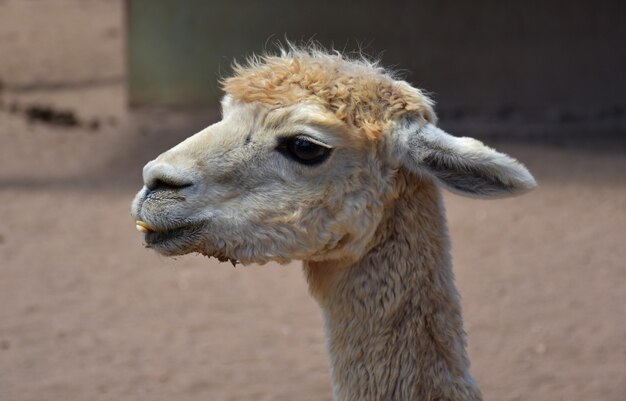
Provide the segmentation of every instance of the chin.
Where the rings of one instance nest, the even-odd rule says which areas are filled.
[[[144,230],[144,242],[147,247],[152,249],[161,254],[168,256],[181,255],[189,253],[196,252],[201,242],[202,238],[203,226],[198,224],[193,224],[179,227],[166,229],[162,228],[157,230],[157,229]]]
[[[198,253],[208,257],[213,257],[217,259],[221,262],[229,262],[234,265],[239,263],[238,259],[224,251],[208,246],[205,236],[203,234],[202,227],[194,226],[196,227],[183,227],[168,231],[156,232],[151,232],[144,234],[144,238],[145,246],[164,256],[179,256],[194,253]]]

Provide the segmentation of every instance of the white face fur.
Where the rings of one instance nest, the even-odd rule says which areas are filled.
[[[523,192],[535,186],[534,180],[525,168],[514,160],[469,138],[456,138],[418,119],[393,123],[380,142],[358,140],[345,126],[331,122],[321,107],[310,104],[271,109],[261,104],[236,102],[227,97],[223,100],[223,119],[177,145],[146,165],[143,174],[145,184],[133,201],[132,212],[148,246],[165,255],[174,255],[196,252],[244,263],[264,263],[271,260],[283,263],[293,259],[305,260],[356,259],[362,256],[379,223],[398,168],[405,168],[417,174],[428,174],[455,191],[473,196],[502,196]]]

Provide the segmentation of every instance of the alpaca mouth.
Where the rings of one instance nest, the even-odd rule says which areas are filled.
[[[167,256],[181,255],[194,252],[200,253],[208,257],[213,257],[217,259],[221,262],[230,262],[234,267],[239,261],[218,250],[208,251],[199,245],[202,238],[202,231],[204,227],[204,223],[195,223],[168,229],[161,229],[153,226],[141,220],[135,221],[136,229],[144,234],[144,238],[145,246]]]
[[[202,231],[203,223],[193,223],[171,228],[166,228],[156,227],[148,223],[138,219],[135,223],[136,229],[144,234],[144,241],[147,248],[151,248],[162,254],[171,255],[193,252]]]

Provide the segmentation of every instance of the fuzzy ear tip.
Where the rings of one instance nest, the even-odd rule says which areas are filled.
[[[518,173],[515,181],[514,190],[512,191],[514,195],[520,195],[531,191],[537,188],[538,184],[533,175],[529,172],[527,168],[520,164],[517,167]]]
[[[529,178],[525,181],[523,183],[520,189],[521,189],[520,193],[526,193],[531,191],[537,188],[539,186],[538,185],[535,179],[531,176],[529,176]]]

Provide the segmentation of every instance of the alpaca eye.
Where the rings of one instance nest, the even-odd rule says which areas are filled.
[[[308,165],[314,165],[323,162],[330,154],[332,149],[317,143],[303,136],[297,136],[284,139],[278,147],[277,150],[286,156],[297,162]]]

